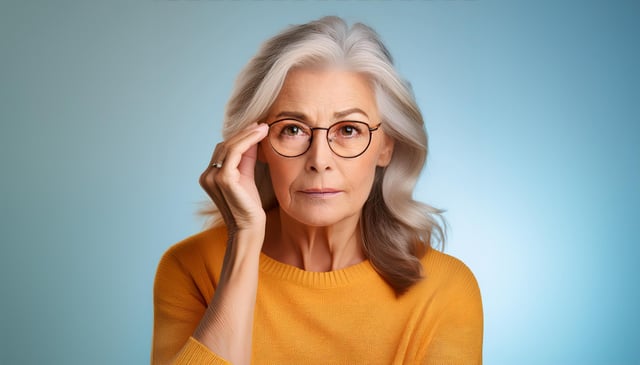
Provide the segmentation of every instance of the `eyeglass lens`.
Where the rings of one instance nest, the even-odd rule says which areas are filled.
[[[269,136],[269,140],[272,147],[278,154],[287,157],[296,157],[305,153],[309,148],[313,139],[313,132],[317,130],[326,130],[326,138],[330,148],[336,155],[347,158],[357,157],[366,151],[370,143],[371,136],[371,132],[377,130],[378,127],[372,129],[367,123],[356,121],[342,121],[334,124],[327,128],[311,128],[306,124],[296,120],[287,119],[274,122],[270,125]]]

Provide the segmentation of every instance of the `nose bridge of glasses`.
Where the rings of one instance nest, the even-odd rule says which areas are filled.
[[[332,139],[330,138],[330,134],[329,134],[331,127],[315,127],[311,128],[310,126],[310,130],[311,132],[308,141],[307,151],[313,148],[314,141],[315,131],[325,131],[326,135],[324,136],[327,138],[318,138],[320,141],[325,140],[326,140],[329,150],[335,153],[332,146]],[[323,147],[318,145],[319,142],[316,139],[316,149],[321,148]],[[320,143],[322,145],[321,141]]]
[[[309,139],[308,141],[310,145],[313,143],[314,137],[314,132],[317,131],[326,131],[326,139],[329,144],[332,142],[329,132],[330,130],[333,126],[329,126],[331,127],[309,127],[310,132]]]
[[[278,141],[277,136],[279,133],[272,134],[270,129],[270,142],[273,149],[279,154],[285,157],[295,157],[300,156],[306,153],[312,148],[313,142],[315,136],[314,131],[318,130],[322,130],[326,131],[326,138],[319,139],[326,139],[329,150],[340,157],[351,158],[356,157],[364,153],[369,146],[372,132],[378,130],[380,123],[373,128],[365,123],[360,122],[350,121],[350,123],[356,123],[361,124],[366,127],[362,136],[367,138],[343,139],[336,142],[332,137],[333,132],[335,138],[336,127],[339,129],[343,122],[337,122],[327,127],[312,127],[303,122],[295,123],[297,128],[302,129],[307,136],[305,144],[302,139],[295,142],[286,147],[287,141]],[[279,123],[279,121],[269,125],[272,127]],[[315,148],[322,148],[322,142]],[[276,137],[275,141],[272,137]]]
[[[310,130],[312,131],[319,130],[323,130],[328,131],[334,126],[329,126],[331,127],[310,127]]]

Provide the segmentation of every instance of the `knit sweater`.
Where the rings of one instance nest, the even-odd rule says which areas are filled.
[[[254,317],[252,347],[252,364],[481,364],[482,356],[483,313],[479,288],[473,274],[460,260],[430,248],[422,259],[424,278],[399,297],[374,269],[368,260],[343,269],[329,272],[309,272],[277,261],[263,254],[260,258],[258,286]],[[186,239],[170,248],[159,262],[154,287],[154,327],[151,364],[230,364],[191,336],[201,319],[214,294],[221,270],[227,236],[225,228],[213,228]]]

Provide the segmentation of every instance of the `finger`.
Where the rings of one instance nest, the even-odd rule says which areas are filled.
[[[218,209],[220,215],[227,227],[232,228],[235,224],[230,208],[226,201],[223,193],[219,186],[215,182],[215,176],[217,172],[217,168],[208,167],[202,174],[199,181],[201,186],[209,196],[214,204]]]
[[[225,148],[225,144],[224,142],[220,142],[215,147],[210,160],[208,167],[209,168],[213,167],[213,165],[219,162],[223,161],[225,152],[224,153]]]
[[[253,133],[256,129],[260,129],[266,126],[268,131],[268,125],[256,123],[245,129],[241,131],[229,139],[217,144],[215,148],[209,163],[208,168],[213,167],[220,168],[222,163],[224,160],[227,153],[228,146],[233,146],[237,144],[237,143]]]
[[[243,154],[238,166],[238,170],[242,176],[247,176],[253,179],[255,171],[255,168],[257,157],[258,144],[254,144]]]
[[[224,163],[221,170],[229,171],[239,169],[244,155],[248,158],[247,163],[249,167],[252,160],[255,167],[255,161],[257,157],[257,148],[251,148],[258,144],[261,140],[265,138],[268,132],[268,126],[265,124],[260,124],[255,127],[250,129],[243,133],[243,138],[237,140],[234,138],[227,143],[225,143],[225,156]]]
[[[200,185],[211,195],[212,191],[209,190],[215,187],[214,179],[215,181],[215,176],[221,168],[227,154],[228,146],[232,146],[237,145],[239,141],[243,141],[247,136],[251,136],[255,130],[268,129],[268,125],[260,125],[256,123],[248,128],[240,132],[228,140],[217,144],[212,154],[210,161],[205,170],[201,175],[199,181]],[[239,148],[243,148],[242,144]]]

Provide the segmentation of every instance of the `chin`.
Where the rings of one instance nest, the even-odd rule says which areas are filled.
[[[321,208],[315,207],[309,207],[305,209],[282,209],[286,214],[296,221],[304,225],[311,227],[326,227],[338,224],[357,215],[359,219],[358,213],[337,212],[336,209],[332,209],[328,207]],[[356,223],[358,219],[355,219]]]
[[[330,219],[326,219],[326,217],[303,217],[309,219],[299,219],[299,217],[295,217],[293,218],[305,226],[318,228],[325,227],[329,227],[334,225],[340,221],[338,220]],[[316,218],[318,219],[313,219]]]

